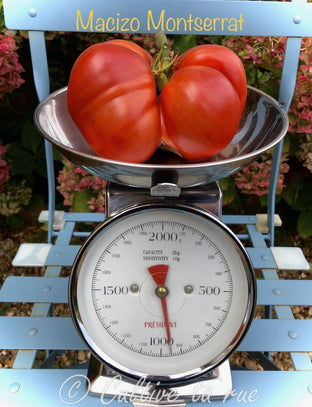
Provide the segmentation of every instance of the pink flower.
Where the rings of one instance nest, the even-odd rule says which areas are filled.
[[[285,44],[286,42],[285,38],[273,37],[233,37],[224,41],[223,45],[228,46],[242,58],[246,66],[251,65],[268,70],[272,70],[277,68],[281,69],[284,55]]]
[[[304,167],[306,167],[311,173],[312,171],[312,129],[311,132],[306,134],[301,135],[302,138],[299,151],[297,153],[297,158],[301,161],[302,161]]]
[[[5,161],[6,148],[4,146],[0,145],[0,191],[3,191],[4,187],[4,185],[10,178],[10,174],[9,167],[7,161]]]
[[[79,174],[87,175],[88,173],[88,172],[78,167],[75,167],[73,170],[74,173]]]
[[[104,189],[107,182],[101,178],[92,175],[71,163],[67,160],[63,160],[64,166],[59,173],[57,178],[58,184],[57,189],[64,198],[63,205],[72,206],[74,201],[75,195],[85,190],[91,191],[91,199],[86,203],[92,211],[100,212],[104,212],[105,208],[105,200]]]
[[[312,56],[311,58],[312,50],[312,38],[304,38],[302,42],[302,50],[300,56],[300,63],[298,71],[295,92],[292,103],[289,110],[289,120],[290,122],[289,131],[295,133],[303,134],[312,133],[312,112],[311,108],[312,100]],[[303,150],[298,155],[304,160],[302,154]],[[307,157],[308,161],[309,157]]]
[[[92,186],[93,189],[96,190],[103,190],[104,186],[105,188],[106,182],[106,181],[100,178],[95,176],[93,179]]]
[[[97,197],[92,197],[90,201],[88,201],[89,208],[93,211],[97,212],[104,213],[105,209],[105,198],[103,194],[99,194]]]
[[[78,189],[81,191],[85,189],[88,189],[91,184],[91,180],[89,178],[86,178],[82,179],[79,183]]]
[[[289,121],[289,132],[301,136],[302,143],[296,155],[302,161],[303,165],[312,172],[312,142],[311,140],[312,134],[312,39],[307,37],[302,39],[300,58],[294,96],[288,113]],[[232,37],[224,41],[223,45],[227,46],[239,55],[244,62],[244,66],[248,69],[250,66],[258,68],[265,81],[267,77],[265,76],[269,71],[272,75],[271,82],[267,82],[267,87],[274,85],[273,80],[277,83],[280,77],[285,52],[286,38],[282,37]],[[246,182],[242,182],[238,187],[249,192],[250,188],[246,188]],[[240,173],[245,174],[249,172],[244,170]],[[279,188],[282,188],[282,184],[279,184]],[[258,75],[254,71],[253,75]],[[249,171],[253,167],[248,167]],[[253,182],[249,179],[248,182]]]
[[[270,173],[271,171],[272,159],[269,153],[265,153],[262,157],[260,162],[255,162],[244,168],[239,172],[234,175],[234,178],[236,186],[243,193],[249,195],[263,196],[268,194]],[[287,159],[284,155],[281,161],[280,172],[277,184],[277,194],[281,194],[284,187],[284,174],[289,171],[289,167],[287,163],[286,164]]]
[[[18,61],[18,55],[15,51],[16,47],[15,41],[12,35],[8,35],[10,36],[0,34],[0,100],[4,95],[6,93],[10,93],[15,89],[21,86],[25,81],[20,77],[20,73],[25,71]]]

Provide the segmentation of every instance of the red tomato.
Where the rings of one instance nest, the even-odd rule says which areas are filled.
[[[113,44],[122,46],[131,50],[140,55],[147,61],[149,65],[152,65],[153,61],[153,59],[151,55],[144,49],[135,43],[128,41],[119,39],[110,40],[110,41],[103,44],[108,45],[106,44],[110,45]],[[97,44],[100,45],[102,44]]]
[[[187,51],[177,58],[174,65],[173,70],[177,70],[191,66],[204,66],[213,68],[224,74],[231,83],[239,96],[241,101],[241,111],[243,111],[245,105],[247,93],[247,82],[244,67],[240,59],[234,52],[227,48],[216,44],[205,44],[193,48]]]
[[[87,49],[77,60],[73,68],[68,87],[68,109],[73,119],[90,145],[99,155],[109,159],[128,162],[144,162],[154,153],[161,143],[188,160],[200,160],[218,153],[228,145],[236,133],[247,96],[247,86],[244,68],[240,60],[235,53],[224,47],[216,45],[200,45],[186,52],[176,59],[172,68],[173,73],[158,96],[151,66],[153,61],[150,55],[138,45],[124,40],[115,40],[104,43],[97,44]]]
[[[199,160],[216,154],[228,145],[236,133],[241,114],[240,101],[238,96],[230,82],[218,71],[208,67],[195,66],[182,69],[176,72],[162,90],[160,101],[166,129],[166,136],[180,155],[189,160]]]
[[[68,86],[67,100],[69,113],[90,146],[97,154],[108,159],[129,162],[143,162],[151,156],[160,144],[160,116],[157,101],[156,86],[150,64],[152,60],[147,52],[137,45],[123,41],[103,42],[90,47],[79,56],[72,70]]]
[[[195,47],[178,57],[173,68],[174,73],[167,84],[163,87],[160,98],[160,103],[163,122],[163,143],[168,144],[177,151],[180,155],[189,160],[200,160],[218,153],[228,145],[236,133],[245,104],[247,92],[247,85],[245,73],[242,63],[235,53],[224,47],[210,44]]]

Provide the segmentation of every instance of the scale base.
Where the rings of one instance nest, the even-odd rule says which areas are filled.
[[[136,382],[128,379],[115,372],[108,370],[105,365],[98,361],[95,357],[91,356],[88,373],[89,385],[89,394],[95,396],[101,397],[101,400],[108,399],[114,400],[120,402],[124,401],[130,402],[136,407],[162,406],[179,407],[184,407],[187,402],[208,402],[214,399],[226,399],[230,397],[232,390],[232,381],[230,365],[228,360],[206,374],[190,382],[164,387],[150,382],[143,377]],[[111,401],[106,400],[105,404]]]

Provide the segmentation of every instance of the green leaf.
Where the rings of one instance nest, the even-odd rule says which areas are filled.
[[[302,179],[298,179],[300,180],[293,180],[288,182],[282,193],[282,197],[286,202],[289,206],[294,207],[297,198],[300,190],[303,186],[303,182]]]
[[[257,72],[255,68],[251,66],[246,66],[245,69],[246,74],[247,78],[248,84],[252,86],[255,85],[256,80],[256,76]]]
[[[267,206],[268,202],[268,195],[263,195],[259,197],[260,203],[262,207]]]
[[[33,211],[38,208],[40,208],[44,207],[45,204],[44,199],[42,195],[44,195],[41,193],[33,193],[30,201],[27,208],[28,210]]]
[[[312,185],[306,185],[303,189],[299,191],[297,198],[293,206],[295,210],[305,211],[307,209],[312,209]]]
[[[10,147],[9,151],[11,160],[10,161],[10,165],[11,175],[21,175],[30,174],[34,171],[35,167],[35,163],[33,155],[27,151],[21,149],[20,142],[14,142]]]
[[[91,198],[92,197],[92,193],[90,190],[86,189],[87,190],[80,191],[75,193],[72,207],[75,212],[90,212],[90,209],[87,203]]]
[[[300,213],[297,224],[298,231],[303,238],[307,238],[311,236],[312,236],[312,209],[308,209]]]
[[[300,137],[298,137],[298,134],[288,133],[287,134],[285,138],[287,149],[288,155],[291,156],[295,156],[297,152],[300,148],[301,142]]]
[[[224,178],[219,181],[221,188],[223,192],[229,188],[230,188],[230,187],[233,183],[231,179],[229,178]]]
[[[23,224],[23,220],[22,216],[18,213],[11,216],[6,216],[5,220],[7,224],[11,227],[16,227],[14,228],[21,227]]]
[[[231,204],[237,197],[237,191],[235,185],[235,184],[232,178],[226,178],[221,180],[220,179],[220,183],[222,191],[222,202],[223,206],[225,206]]]
[[[59,151],[57,150],[53,147],[53,160],[58,161],[62,161],[63,158]]]
[[[178,51],[180,55],[181,54],[189,49],[194,47],[197,45],[195,36],[193,35],[175,35],[174,38],[174,43],[172,49]]]
[[[37,132],[32,124],[28,121],[23,128],[21,136],[21,140],[24,147],[26,149],[36,154],[36,153],[40,147],[43,141],[42,138]]]
[[[45,178],[47,177],[46,157],[45,154],[45,148],[44,144],[42,144],[39,149],[35,157],[36,165],[36,172],[41,176]]]

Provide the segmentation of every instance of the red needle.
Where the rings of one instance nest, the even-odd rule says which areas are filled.
[[[160,264],[158,265],[152,266],[148,268],[148,272],[149,271],[157,286],[165,286],[165,282],[167,277],[169,266],[164,264]],[[165,324],[168,343],[169,345],[170,353],[172,353],[170,327],[168,313],[167,304],[166,300],[167,290],[165,296],[160,296],[162,309],[164,318],[164,322]]]
[[[157,264],[159,265],[155,265],[148,268],[148,270],[153,278],[158,287],[160,285],[165,285],[165,283],[169,267],[168,265],[162,264]]]

